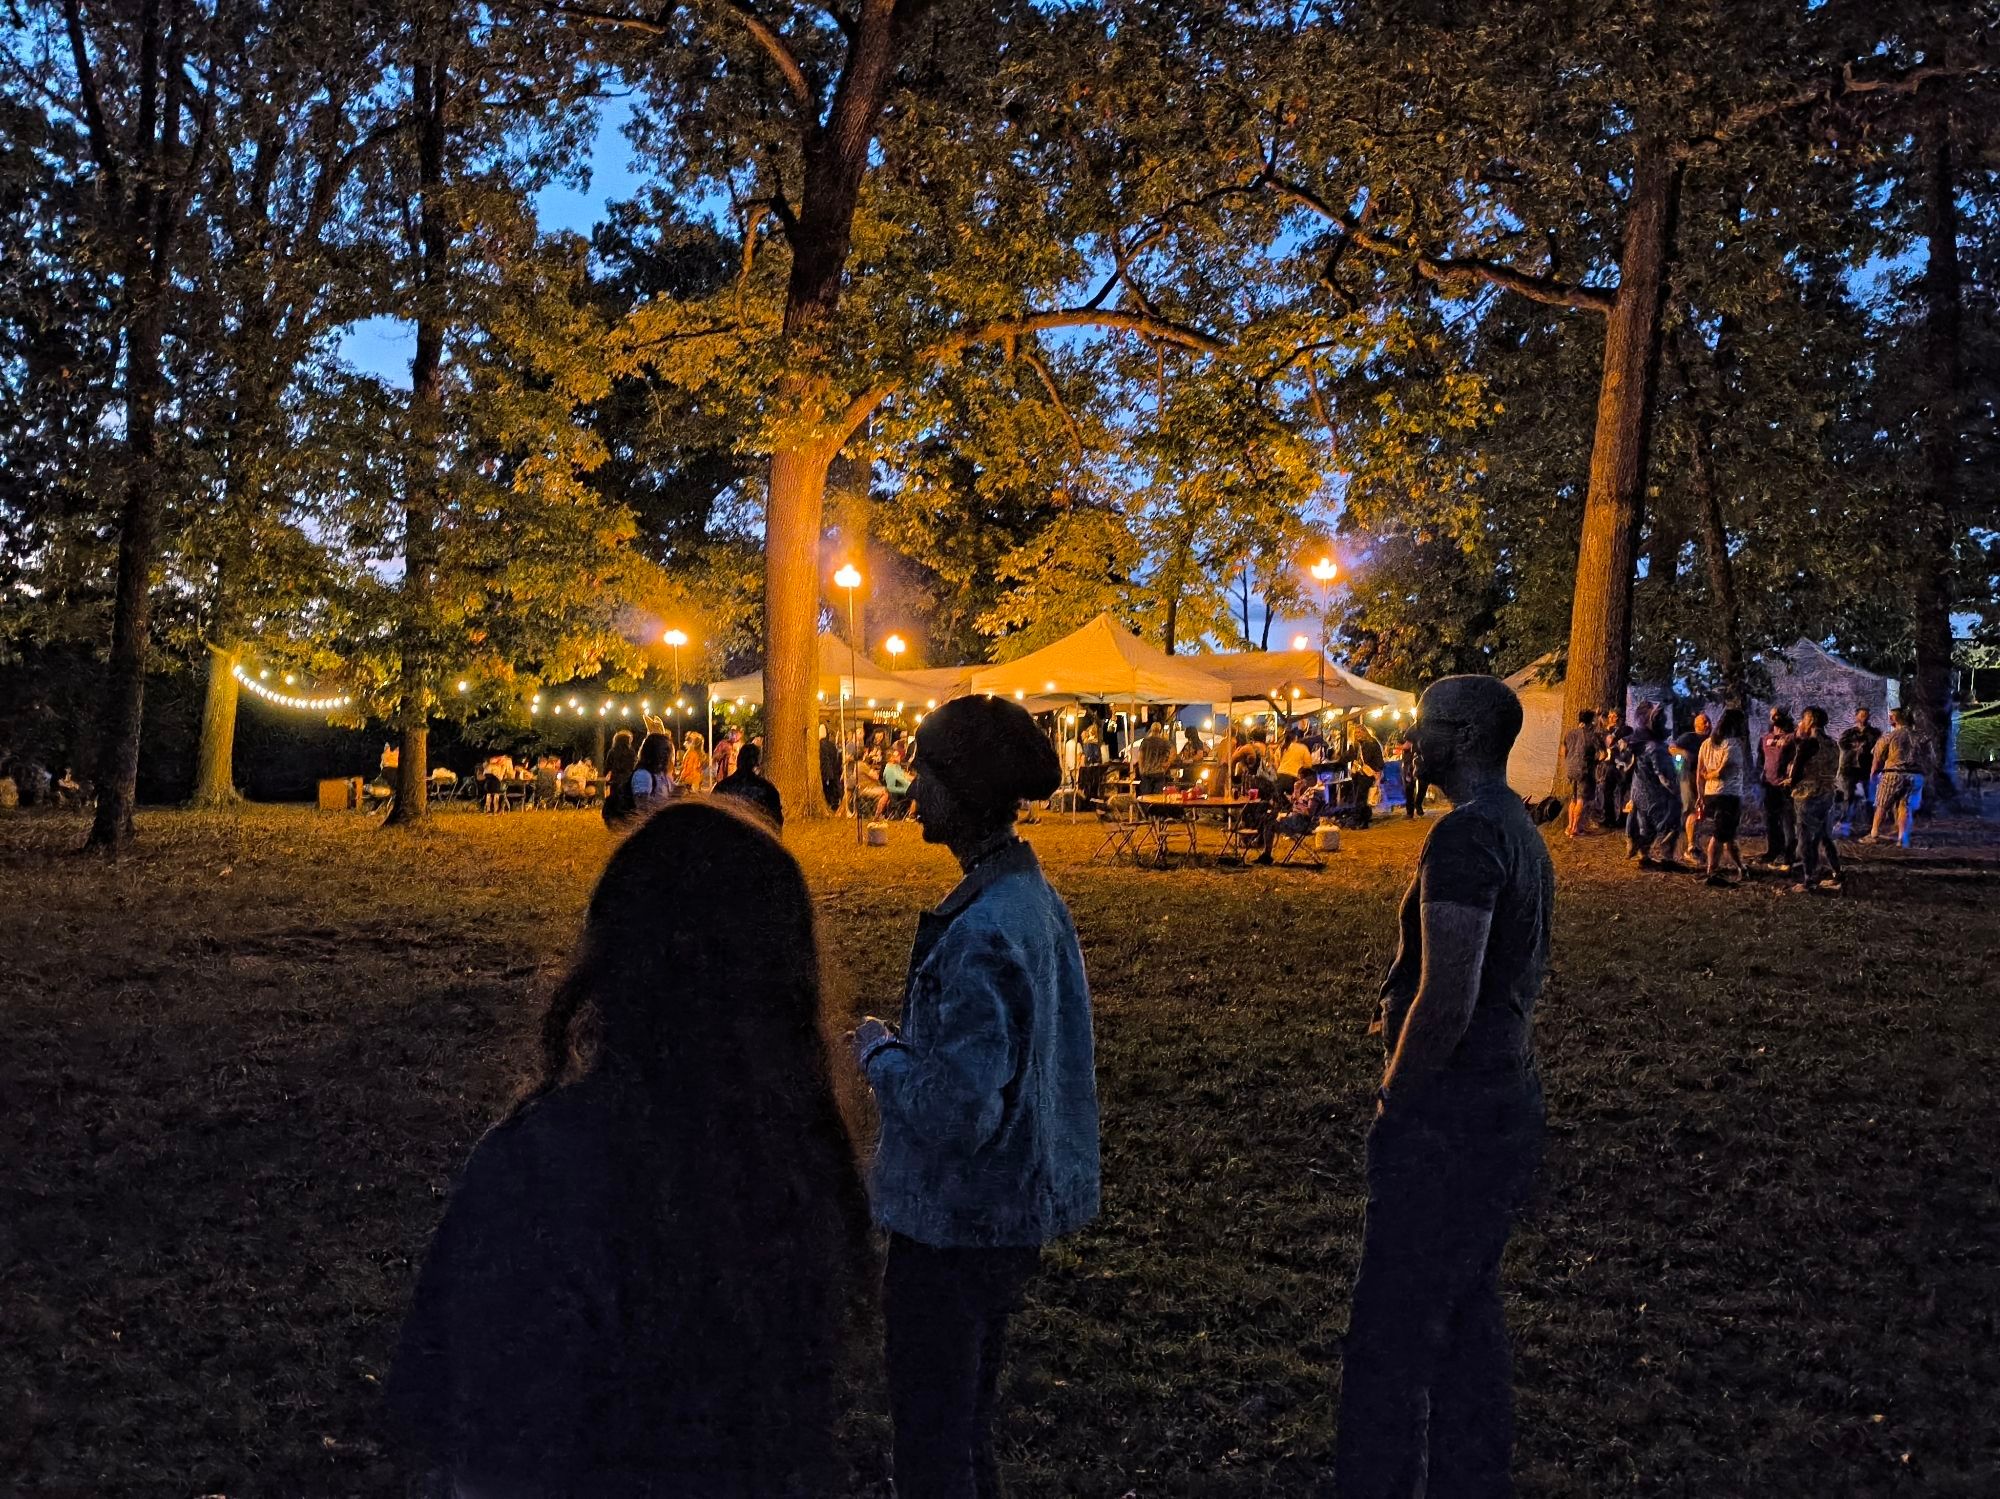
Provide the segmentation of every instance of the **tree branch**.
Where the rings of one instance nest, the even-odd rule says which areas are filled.
[[[801,112],[809,123],[816,122],[818,114],[814,92],[797,58],[778,32],[745,0],[719,0],[720,5],[737,19],[775,64],[786,81]]]
[[[74,64],[77,72],[80,96],[93,153],[105,176],[109,195],[114,205],[123,201],[123,181],[102,111],[99,91],[94,70],[90,63],[81,14],[81,0],[64,0],[63,11]]]
[[[1725,116],[1711,133],[1679,144],[1675,154],[1684,161],[1725,143],[1763,121],[1805,107],[1872,95],[1909,95],[1934,79],[1970,77],[1991,72],[1996,64],[1989,58],[1962,64],[1926,64],[1873,78],[1857,77],[1854,62],[1845,63],[1837,76],[1824,78],[1777,97],[1745,105]]]
[[[1081,306],[1001,319],[951,335],[921,351],[915,363],[936,366],[971,348],[985,344],[1016,341],[1032,334],[1059,329],[1089,327],[1134,333],[1162,344],[1172,344],[1198,353],[1217,354],[1228,351],[1226,343],[1200,331],[1146,314]],[[901,383],[901,379],[882,383],[852,400],[835,422],[838,448],[843,443]]]
[[[1052,374],[1037,352],[1032,349],[1019,349],[1019,357],[1036,372],[1076,446],[1076,462],[1082,463],[1086,455],[1086,447],[1082,430],[1065,403]]]
[[[1258,185],[1270,187],[1337,227],[1352,244],[1378,255],[1410,261],[1425,278],[1442,287],[1481,283],[1499,287],[1543,304],[1607,315],[1616,303],[1616,290],[1586,286],[1517,270],[1503,263],[1476,257],[1438,257],[1423,251],[1406,241],[1368,228],[1362,216],[1338,210],[1308,187],[1267,170],[1259,174]]]

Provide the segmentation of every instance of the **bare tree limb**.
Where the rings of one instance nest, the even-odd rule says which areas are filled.
[[[1268,169],[1259,174],[1258,185],[1268,187],[1304,207],[1339,229],[1354,245],[1379,255],[1409,261],[1425,278],[1443,287],[1482,283],[1499,287],[1543,304],[1607,315],[1615,305],[1617,290],[1570,283],[1552,277],[1522,272],[1504,263],[1477,257],[1444,257],[1432,255],[1403,240],[1369,228],[1367,215],[1338,210],[1306,185],[1279,176]]]
[[[1030,347],[1019,350],[1019,357],[1036,372],[1076,446],[1076,462],[1082,463],[1086,455],[1086,445],[1081,428],[1070,411],[1061,394],[1052,374],[1038,353]]]
[[[723,9],[733,15],[770,58],[785,79],[800,110],[808,121],[817,121],[817,111],[814,91],[794,53],[777,31],[745,0],[720,0]]]
[[[1854,62],[1844,64],[1837,75],[1825,77],[1773,98],[1746,104],[1728,114],[1711,132],[1680,144],[1675,154],[1686,160],[1723,144],[1764,121],[1798,109],[1872,95],[1906,95],[1916,93],[1925,83],[1939,79],[1959,79],[1989,73],[1996,67],[1992,59],[1984,57],[1968,62],[1927,64],[1871,78],[1857,75]]]
[[[924,349],[915,362],[934,367],[975,346],[1019,340],[1032,334],[1059,329],[1089,327],[1137,334],[1161,345],[1173,345],[1206,355],[1227,352],[1226,343],[1196,329],[1142,313],[1078,306],[1001,319],[953,334]],[[901,379],[880,384],[851,401],[834,423],[836,450],[900,384]]]
[[[124,191],[122,176],[102,111],[100,94],[94,70],[90,62],[81,13],[81,0],[64,0],[63,11],[74,64],[77,72],[80,96],[93,154],[105,176],[109,196],[114,203],[122,203]]]

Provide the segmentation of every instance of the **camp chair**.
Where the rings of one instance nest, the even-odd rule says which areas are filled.
[[[1130,856],[1136,862],[1138,856],[1136,841],[1142,832],[1146,832],[1146,823],[1138,817],[1136,804],[1128,796],[1123,807],[1103,813],[1108,830],[1092,855],[1093,862],[1100,858],[1113,862],[1121,857]]]
[[[1280,817],[1277,822],[1276,840],[1283,845],[1274,862],[1278,865],[1288,865],[1297,857],[1309,868],[1324,869],[1325,863],[1314,844],[1317,822],[1311,815],[1291,813]]]

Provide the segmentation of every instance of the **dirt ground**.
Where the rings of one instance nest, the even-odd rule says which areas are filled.
[[[444,814],[427,834],[379,831],[356,817],[270,808],[141,818],[142,851],[115,867],[73,856],[80,821],[15,815],[0,827],[0,1491],[30,1496],[399,1495],[405,1478],[379,1435],[379,1382],[415,1269],[458,1163],[521,1081],[535,1020],[609,843],[588,813]],[[1858,850],[1844,895],[1804,897],[1632,871],[1610,839],[1553,840],[1560,880],[1554,975],[1539,1016],[1553,1137],[1538,1204],[1511,1249],[1505,1278],[1518,1345],[1520,1490],[1530,1496],[2000,1494],[2000,983],[2000,845],[1985,828],[1959,827],[1910,852]],[[1362,1198],[1361,1147],[1380,1055],[1365,1032],[1393,942],[1393,911],[1425,827],[1395,818],[1354,836],[1324,871],[1193,868],[1161,872],[1090,864],[1096,827],[1047,819],[1028,830],[1079,921],[1097,1005],[1106,1172],[1103,1219],[1050,1252],[1017,1338],[1003,1444],[1015,1493],[1029,1496],[1304,1495],[1328,1465]],[[893,1007],[917,910],[950,888],[951,862],[899,825],[888,849],[855,849],[850,826],[817,824],[790,837],[819,895],[833,1001],[848,1013]],[[858,1390],[848,1436],[857,1495],[880,1493],[887,1429],[873,1388]]]

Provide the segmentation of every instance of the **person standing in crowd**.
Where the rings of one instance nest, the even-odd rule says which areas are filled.
[[[1643,870],[1670,870],[1679,867],[1676,849],[1681,832],[1680,819],[1681,796],[1678,765],[1667,739],[1664,714],[1649,704],[1641,705],[1631,789],[1633,811],[1629,834],[1628,856],[1637,857]]]
[[[1335,1474],[1340,1499],[1404,1499],[1420,1492],[1453,1499],[1508,1494],[1513,1428],[1512,1370],[1498,1280],[1503,1250],[1539,1166],[1545,1123],[1531,1022],[1549,965],[1555,875],[1544,840],[1505,778],[1508,755],[1524,721],[1521,705],[1507,685],[1490,676],[1444,678],[1425,692],[1414,733],[1424,780],[1439,786],[1454,805],[1429,834],[1400,910],[1400,948],[1383,987],[1381,1029],[1388,1058],[1367,1143],[1368,1199],[1343,1367]]]
[[[1595,788],[1597,767],[1601,752],[1601,737],[1596,727],[1596,712],[1587,708],[1579,711],[1576,724],[1566,732],[1561,747],[1563,774],[1569,790],[1567,834],[1570,838],[1582,837],[1584,808]],[[1406,736],[1406,762],[1414,759],[1408,752],[1411,742]]]
[[[973,696],[952,700],[918,729],[917,811],[925,842],[948,846],[965,875],[943,904],[920,918],[898,1028],[867,1016],[851,1035],[855,1056],[874,1094],[882,1126],[872,1179],[875,1218],[889,1234],[883,1293],[896,1492],[903,1499],[970,1499],[1002,1492],[991,1436],[1008,1325],[1047,1242],[1084,1226],[1099,1210],[1099,1144],[1091,1007],[1081,952],[1070,914],[1013,828],[1019,803],[1053,795],[1062,775],[1056,753],[1025,710],[1004,700]]]
[[[1773,706],[1769,713],[1770,728],[1760,739],[1758,746],[1758,769],[1760,776],[1761,800],[1766,822],[1766,850],[1761,863],[1769,868],[1788,873],[1795,862],[1797,852],[1792,799],[1782,780],[1784,763],[1795,729],[1791,715],[1783,707]]]
[[[1163,791],[1168,781],[1172,758],[1172,744],[1162,723],[1154,719],[1137,745],[1137,766],[1138,794],[1143,795],[1156,795]]]
[[[819,729],[818,746],[819,774],[823,798],[829,812],[838,812],[841,806],[842,788],[842,762],[841,751],[826,724],[820,724]]]
[[[1601,720],[1604,730],[1603,758],[1600,764],[1600,823],[1607,829],[1616,829],[1625,825],[1625,811],[1634,759],[1631,732],[1616,709],[1608,709]]]
[[[1183,726],[1183,742],[1174,759],[1174,766],[1183,782],[1191,785],[1197,782],[1201,767],[1207,758],[1208,752],[1196,728],[1192,724]]]
[[[1914,813],[1921,805],[1926,774],[1929,769],[1927,747],[1910,726],[1908,709],[1899,707],[1890,709],[1891,728],[1881,739],[1874,751],[1872,767],[1879,778],[1875,813],[1869,834],[1862,842],[1880,842],[1883,816],[1894,814],[1900,847],[1910,847]]]
[[[690,728],[683,736],[680,768],[678,778],[680,789],[687,794],[696,794],[704,789],[707,757],[704,735]]]
[[[1872,726],[1870,710],[1865,706],[1855,709],[1852,723],[1839,737],[1839,769],[1841,789],[1838,836],[1850,837],[1860,814],[1872,814],[1874,799],[1872,781],[1875,749],[1882,736],[1881,731]]]
[[[733,772],[715,785],[714,791],[717,796],[738,798],[768,820],[774,829],[782,830],[784,822],[783,800],[774,784],[760,774],[762,748],[757,743],[746,743],[737,748]]]
[[[630,816],[633,810],[632,778],[637,762],[631,732],[621,729],[614,734],[606,755],[605,775],[608,786],[603,815],[607,823],[617,823]]]
[[[1727,885],[1722,862],[1725,855],[1733,864],[1738,881],[1747,877],[1738,841],[1742,804],[1748,777],[1747,721],[1741,708],[1724,708],[1698,751],[1698,774],[1706,812],[1711,821],[1711,832],[1706,852],[1706,883],[1712,886]]]
[[[712,753],[711,785],[717,785],[734,771],[737,752],[741,741],[740,730],[731,727],[718,737]]]
[[[385,1394],[394,1427],[432,1474],[426,1493],[535,1499],[683,1494],[738,1499],[835,1491],[836,1372],[872,1263],[865,1193],[837,1100],[821,1028],[820,960],[811,899],[799,866],[762,825],[717,803],[678,803],[662,809],[617,846],[592,896],[576,956],[541,1025],[540,1081],[474,1148],[424,1261]]]
[[[1827,715],[1824,708],[1813,706],[1804,709],[1787,755],[1784,781],[1793,801],[1795,831],[1799,859],[1800,879],[1792,888],[1803,894],[1820,884],[1819,855],[1824,854],[1830,870],[1829,883],[1837,889],[1843,881],[1838,854],[1831,832],[1831,819],[1839,787],[1837,745],[1824,734]]]
[[[648,734],[640,746],[631,780],[632,815],[642,818],[667,803],[672,793],[672,767],[674,756],[674,744],[664,731],[657,734]]]
[[[1703,802],[1698,767],[1700,752],[1711,731],[1711,720],[1706,712],[1696,712],[1690,731],[1674,736],[1673,745],[1680,774],[1683,825],[1683,845],[1690,861],[1698,855],[1697,829],[1699,822],[1707,815]]]
[[[1406,820],[1423,815],[1423,805],[1428,789],[1420,783],[1416,770],[1416,759],[1413,739],[1406,732],[1399,746],[1399,771],[1403,789],[1404,805]]]
[[[1372,796],[1386,768],[1386,757],[1378,737],[1365,723],[1357,719],[1353,726],[1353,756],[1350,771],[1355,782],[1359,808],[1365,815],[1372,806]]]

